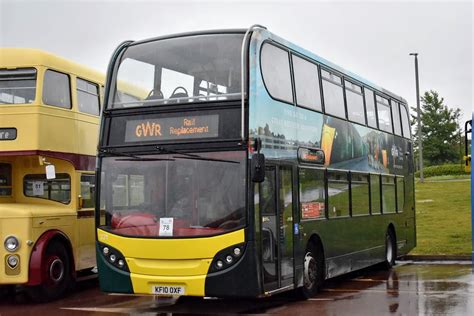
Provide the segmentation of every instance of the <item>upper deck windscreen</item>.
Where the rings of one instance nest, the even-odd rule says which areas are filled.
[[[243,34],[208,34],[180,37],[160,40],[133,45],[127,48],[121,58],[116,76],[117,78],[113,101],[108,108],[121,108],[143,106],[198,102],[220,101],[240,98],[241,84],[241,49]]]
[[[5,104],[30,104],[35,100],[36,88],[36,81],[37,73],[35,68],[20,68],[18,69],[0,69],[0,105]]]

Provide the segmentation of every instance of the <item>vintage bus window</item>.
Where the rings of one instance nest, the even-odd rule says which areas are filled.
[[[80,181],[81,187],[81,195],[83,202],[83,208],[94,208],[95,198],[95,194],[96,190],[95,187],[95,175],[86,174],[82,174],[81,177]]]
[[[381,203],[380,198],[381,190],[380,192],[381,187],[380,180],[380,175],[371,174],[370,177],[370,188],[371,194],[370,192],[371,204],[371,214],[381,214]]]
[[[390,107],[388,99],[382,97],[377,95],[376,98],[377,104],[378,124],[380,129],[387,132],[393,133]]]
[[[263,78],[267,91],[273,98],[287,102],[292,103],[293,99],[289,59],[289,56],[287,51],[273,45],[266,43],[262,46],[261,55],[261,69]]]
[[[0,163],[0,197],[5,196],[11,196],[12,194],[12,168],[10,164],[4,163]]]
[[[193,154],[199,156],[171,155],[149,155],[138,158],[108,157],[103,159],[101,193],[104,197],[107,222],[105,228],[117,234],[131,236],[163,237],[184,236],[206,236],[219,234],[242,227],[246,222],[245,199],[246,156],[243,152],[216,152]],[[161,218],[173,218],[174,228],[172,235],[161,235],[159,223]],[[262,196],[265,189],[261,187]]]
[[[351,200],[352,214],[353,216],[362,215],[368,215],[370,210],[369,199],[370,201],[368,176],[369,175],[365,174],[351,173]]]
[[[394,182],[395,178],[394,176],[382,176],[382,205],[383,203],[382,209],[384,214],[387,213],[393,213],[396,211],[396,207],[395,180]]]
[[[48,105],[71,109],[71,104],[70,80],[68,75],[58,72],[51,70],[47,70],[44,75],[43,90],[43,103]]]
[[[359,123],[365,125],[365,114],[363,97],[362,92],[362,87],[353,83],[349,81],[345,80],[345,89],[347,105],[348,119],[354,122]]]
[[[297,56],[292,56],[296,95],[296,101],[297,105],[320,111],[322,111],[321,99],[319,81],[318,66]]]
[[[396,180],[397,198],[397,212],[403,212],[404,208],[404,204],[405,184],[405,178],[403,177],[397,176]]]
[[[325,110],[326,113],[342,118],[346,118],[344,99],[343,92],[342,82],[342,78],[339,76],[329,72],[321,68],[323,94]]]
[[[393,119],[394,133],[397,135],[402,136],[402,130],[400,118],[399,103],[392,100],[391,102],[392,114]]]
[[[346,172],[332,171],[328,171],[328,210],[329,218],[344,217],[349,216],[349,183]]]
[[[33,174],[25,175],[23,180],[24,190],[24,195],[28,197],[33,197],[51,200],[67,204],[71,201],[71,182],[69,174],[63,174],[59,173],[61,174],[56,174],[56,179],[51,180],[47,180],[45,174]]]
[[[90,114],[95,115],[99,115],[100,108],[99,87],[98,85],[79,78],[78,77],[76,82],[77,90],[77,98],[79,110],[81,112]]]
[[[135,106],[161,105],[181,103],[233,100],[240,99],[241,84],[240,79],[241,69],[240,56],[243,34],[208,34],[204,35],[185,36],[139,43],[129,46],[122,55],[118,68],[115,91],[113,92],[114,100],[110,103],[109,108],[119,108]],[[118,91],[126,92],[139,100],[128,99],[124,100],[118,95]]]
[[[367,121],[368,126],[375,128],[377,128],[377,121],[375,105],[374,97],[374,93],[371,89],[364,88],[365,100],[366,107]]]
[[[324,170],[304,168],[299,168],[299,191],[301,220],[323,218],[325,217],[325,193]]]
[[[17,69],[0,69],[0,104],[27,104],[31,103],[35,100],[37,71],[33,68],[21,68]]]
[[[410,134],[411,128],[409,127],[411,127],[408,114],[407,109],[405,105],[401,104],[400,106],[401,118],[402,120],[403,136],[409,139],[411,138],[411,132]]]

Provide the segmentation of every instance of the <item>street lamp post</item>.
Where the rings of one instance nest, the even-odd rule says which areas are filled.
[[[419,157],[420,182],[424,182],[423,171],[423,160],[422,141],[421,118],[420,102],[419,85],[418,64],[418,53],[411,53],[408,55],[416,57],[415,58],[415,71],[416,87],[417,109],[417,115],[418,135]]]

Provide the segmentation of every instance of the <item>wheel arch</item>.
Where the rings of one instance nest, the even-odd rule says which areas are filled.
[[[44,280],[43,274],[41,273],[44,263],[43,259],[46,250],[49,244],[54,241],[58,241],[64,245],[70,259],[70,266],[72,274],[71,276],[75,279],[75,266],[74,255],[71,242],[69,238],[66,234],[59,230],[54,229],[45,232],[39,237],[35,244],[31,253],[30,258],[28,270],[28,283],[25,285],[32,286],[40,285]]]
[[[321,238],[318,233],[314,232],[313,232],[307,242],[307,245],[312,244],[316,246],[320,251],[320,255],[322,255],[323,261],[322,259],[324,270],[324,279],[328,278],[327,277],[326,264],[326,260],[324,245]]]

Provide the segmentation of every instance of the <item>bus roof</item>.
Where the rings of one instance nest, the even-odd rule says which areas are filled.
[[[338,72],[380,92],[400,101],[406,104],[407,102],[404,98],[390,91],[379,86],[360,76],[333,63],[326,59],[307,50],[284,39],[265,29],[255,29],[254,32],[262,32],[267,33],[268,36],[275,41],[318,62]],[[217,29],[215,30],[209,30],[190,32],[172,34],[163,36],[146,39],[132,42],[130,45],[140,44],[158,40],[198,35],[217,34],[225,34],[240,33],[244,34],[248,29]]]
[[[64,58],[39,49],[27,48],[0,48],[0,68],[13,68],[28,67],[43,66],[64,72],[73,74],[80,77],[103,84],[106,77],[101,73],[91,68],[79,64]]]

